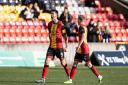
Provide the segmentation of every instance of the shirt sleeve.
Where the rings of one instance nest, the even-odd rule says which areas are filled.
[[[62,28],[61,32],[62,30],[62,35],[65,36],[63,35],[67,35],[67,30],[63,24],[62,22],[61,24]]]
[[[50,21],[48,24],[48,30],[50,34],[50,31],[52,24]]]
[[[81,34],[85,33],[85,29],[82,27],[80,27],[79,31]]]

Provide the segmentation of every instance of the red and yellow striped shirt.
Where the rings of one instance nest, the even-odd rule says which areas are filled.
[[[60,21],[57,22],[59,23],[54,23],[52,20],[50,23],[49,21],[48,27],[50,38],[49,36],[50,40],[50,46],[48,47],[55,48],[63,48],[63,38],[62,34],[64,33],[62,33],[63,27],[63,23]]]

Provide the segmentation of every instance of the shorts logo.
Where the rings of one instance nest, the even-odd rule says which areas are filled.
[[[61,51],[60,56],[63,57],[63,52],[62,53]]]

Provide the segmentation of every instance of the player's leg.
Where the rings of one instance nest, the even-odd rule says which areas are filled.
[[[64,57],[64,49],[57,49],[56,54],[57,58],[59,58],[62,66],[63,66],[68,77],[69,77],[70,73],[70,71],[68,67],[67,63]]]
[[[49,64],[51,60],[50,56],[49,58],[48,56],[45,61],[44,67],[42,73],[42,78],[46,79],[46,76],[48,72],[49,68]]]
[[[79,62],[82,62],[81,54],[77,53],[76,52],[74,61],[70,74],[70,80],[74,79],[73,78],[76,73],[77,66]]]
[[[78,62],[79,61],[75,60],[72,67],[70,74],[70,79],[71,81],[76,73],[77,66],[78,64]]]
[[[70,71],[68,66],[64,58],[60,58],[61,65],[63,66],[68,77],[70,76]]]
[[[65,84],[72,83],[72,80],[76,73],[77,65],[78,65],[78,61],[74,61],[70,74],[69,80],[68,80],[64,82]]]
[[[79,62],[80,61],[81,61],[79,57],[80,55],[77,53],[76,52],[74,62],[71,70],[69,80],[64,82],[64,83],[68,83],[66,84],[71,83],[72,83],[72,80],[75,74],[76,74],[77,66]]]
[[[45,83],[47,72],[48,74],[49,67],[49,63],[51,60],[52,59],[47,57],[45,61],[44,67],[42,73],[42,77],[34,82],[39,83]]]
[[[37,83],[41,83],[45,82],[47,73],[48,73],[49,68],[49,64],[50,62],[53,58],[53,53],[54,53],[52,49],[51,51],[50,47],[47,52],[47,55],[45,60],[44,67],[42,73],[42,78],[38,80],[36,80]]]
[[[102,77],[94,65],[93,66],[89,57],[89,54],[87,54],[86,57],[86,64],[88,67],[89,68],[90,68],[92,72],[96,75],[100,82],[101,82],[102,78]]]

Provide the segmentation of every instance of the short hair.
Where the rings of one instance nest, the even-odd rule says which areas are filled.
[[[52,12],[50,13],[55,12],[58,16],[58,11],[54,9],[50,11]]]
[[[78,15],[78,20],[83,21],[84,21],[84,17],[82,15]]]

